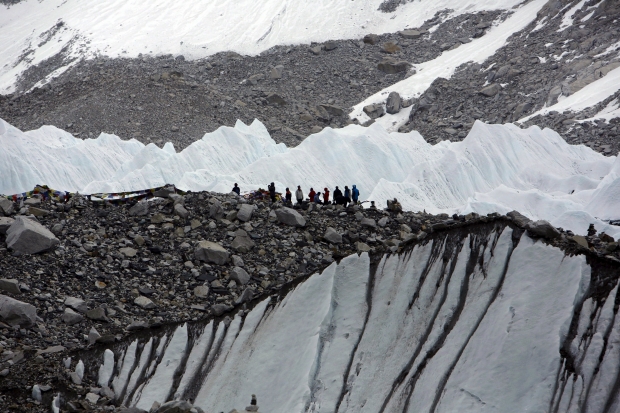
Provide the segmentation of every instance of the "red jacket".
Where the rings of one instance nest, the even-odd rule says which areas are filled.
[[[324,197],[323,195],[324,201],[326,204],[329,200],[329,196],[330,194],[329,190],[325,190],[324,193]]]
[[[310,202],[314,202],[314,197],[316,194],[316,193],[313,189],[309,194]]]

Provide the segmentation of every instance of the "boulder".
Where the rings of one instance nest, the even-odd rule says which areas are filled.
[[[356,242],[355,245],[357,251],[360,252],[368,252],[372,249],[368,245],[362,242]]]
[[[298,227],[303,227],[306,225],[306,221],[304,217],[300,215],[297,211],[291,208],[283,207],[275,211],[276,215],[278,221],[287,225]]]
[[[342,243],[342,235],[337,232],[334,228],[330,227],[328,227],[323,237],[323,238],[329,242],[334,244],[338,243]]]
[[[154,302],[150,299],[144,296],[140,295],[134,300],[134,304],[135,304],[144,309],[152,309],[156,307]]]
[[[320,104],[319,106],[323,108],[329,115],[338,117],[339,116],[344,116],[346,111],[342,108],[334,105],[326,104]]]
[[[189,413],[195,407],[187,401],[172,401],[165,403],[158,408],[154,413]]]
[[[83,321],[84,318],[81,314],[77,313],[71,309],[70,308],[66,308],[61,318],[64,323],[68,325],[73,325]]]
[[[382,45],[381,52],[392,54],[398,52],[402,50],[398,45],[393,42],[387,42]]]
[[[409,63],[405,61],[384,60],[378,64],[377,69],[387,74],[394,74],[407,71],[409,67]]]
[[[235,300],[235,304],[238,305],[242,304],[253,299],[254,293],[254,289],[250,287],[246,287],[248,288],[245,288],[241,295]]]
[[[222,246],[220,244],[209,241],[200,241],[197,246],[195,250],[195,255],[196,259],[207,262],[214,263],[220,265],[224,265],[228,260],[230,255],[228,251]]]
[[[14,222],[15,221],[13,218],[5,217],[0,217],[0,235],[5,235],[9,228]]]
[[[24,200],[23,204],[27,206],[33,206],[40,205],[41,203],[41,199],[37,196],[35,196],[35,197]]]
[[[177,215],[181,218],[185,220],[186,219],[189,217],[189,213],[185,207],[181,204],[180,203],[175,205],[174,206],[174,211],[175,215]]]
[[[395,114],[399,112],[401,108],[401,99],[400,95],[396,92],[391,92],[388,96],[386,103],[386,112],[389,114]]]
[[[131,258],[136,256],[137,252],[138,251],[133,248],[129,247],[127,247],[119,249],[119,252],[125,256]]]
[[[236,251],[242,253],[246,253],[250,251],[255,246],[255,242],[248,236],[248,234],[243,230],[236,231],[236,236],[231,245],[232,248]]]
[[[19,301],[4,295],[0,295],[0,320],[3,322],[12,326],[29,327],[33,325],[36,321],[37,314],[36,309],[33,305]]]
[[[284,67],[283,65],[278,65],[274,67],[273,67],[270,72],[270,75],[269,75],[271,79],[278,79],[282,78]]]
[[[210,207],[209,212],[209,216],[210,218],[219,219],[223,218],[225,214],[220,202],[216,200]]]
[[[266,98],[267,102],[272,105],[276,105],[281,106],[285,105],[286,103],[285,99],[281,96],[275,93],[270,93]]]
[[[531,221],[531,220],[515,210],[515,211],[508,212],[506,215],[512,219],[518,226],[522,227],[526,227]]]
[[[205,285],[201,285],[194,288],[194,295],[199,298],[205,298],[208,296],[209,292],[209,286]]]
[[[244,267],[244,263],[243,258],[237,255],[234,255],[230,258],[232,258],[232,262],[234,266],[240,267]]]
[[[232,306],[225,304],[223,304],[219,303],[221,304],[216,304],[211,307],[211,310],[214,316],[220,316],[227,312],[231,311],[233,308]]]
[[[0,279],[0,291],[3,291],[11,294],[15,294],[16,295],[21,293],[18,280],[16,279]]]
[[[363,110],[371,119],[375,119],[380,117],[384,115],[385,114],[385,110],[382,104],[371,104],[366,106],[365,107],[364,105]]]
[[[369,34],[364,36],[363,41],[364,43],[374,45],[379,42],[379,36],[375,34]]]
[[[377,224],[375,220],[371,218],[363,218],[360,223],[363,227],[374,228],[378,227],[377,226]]]
[[[415,39],[419,38],[422,34],[420,31],[414,30],[404,30],[399,32],[398,32],[401,37],[408,39]]]
[[[587,240],[584,236],[580,235],[574,235],[572,238],[572,240],[580,246],[586,249],[589,249],[589,245]]]
[[[532,235],[549,239],[560,238],[561,234],[558,230],[547,221],[543,220],[539,220],[534,222],[530,222],[527,226],[527,230],[530,235]]]
[[[12,215],[15,211],[15,207],[13,202],[6,198],[2,197],[0,197],[0,212],[7,216]]]
[[[323,45],[325,51],[330,51],[335,50],[338,46],[336,42],[332,41],[327,41],[329,42],[325,42]]]
[[[129,209],[129,215],[132,216],[143,216],[148,214],[149,212],[149,206],[148,201],[144,200],[144,201],[137,202],[136,204]]]
[[[45,227],[36,221],[19,215],[7,231],[6,241],[8,249],[12,249],[15,255],[33,254],[50,250],[59,244],[59,240]]]
[[[237,212],[237,219],[243,222],[247,222],[247,221],[251,220],[254,210],[254,206],[249,204],[243,204]]]
[[[88,307],[85,301],[79,298],[67,296],[65,299],[64,304],[72,309],[81,313],[85,313],[88,311]]]
[[[487,97],[492,97],[498,94],[501,88],[499,84],[493,84],[486,87],[485,87],[478,92],[480,94]]]
[[[104,308],[100,307],[99,307],[86,311],[86,315],[89,319],[97,321],[108,321]]]
[[[250,280],[250,276],[243,268],[239,267],[234,267],[231,271],[229,275],[229,278],[233,280],[238,284],[243,285],[247,284]]]

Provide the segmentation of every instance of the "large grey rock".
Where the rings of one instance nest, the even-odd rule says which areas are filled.
[[[15,211],[14,203],[6,198],[2,197],[0,197],[0,212],[7,216],[13,214]]]
[[[244,222],[251,220],[254,210],[254,206],[249,204],[243,204],[237,212],[237,219]]]
[[[512,221],[515,222],[518,226],[523,227],[527,226],[531,221],[531,220],[520,213],[518,211],[514,210],[515,211],[508,212],[506,215],[514,220]]]
[[[243,268],[239,267],[234,267],[231,271],[229,277],[236,282],[241,285],[243,285],[247,284],[250,280],[250,276]]]
[[[330,227],[328,227],[323,237],[326,240],[331,243],[342,243],[342,235],[337,232],[334,228]]]
[[[216,200],[210,207],[209,212],[209,216],[210,218],[219,219],[223,218],[225,214],[224,210],[220,202]]]
[[[19,301],[4,295],[0,295],[0,320],[12,326],[29,327],[35,323],[37,315],[36,309],[33,305]]]
[[[79,298],[67,296],[65,299],[64,304],[72,309],[81,313],[85,313],[88,311],[88,307],[85,301]]]
[[[303,227],[306,225],[306,221],[304,217],[300,215],[297,211],[291,208],[283,207],[275,211],[276,215],[278,221],[287,225],[298,227]]]
[[[50,250],[59,244],[59,240],[45,227],[36,221],[25,217],[19,216],[9,228],[7,232],[6,244],[9,249],[12,249],[15,255],[33,254]]]
[[[148,201],[144,200],[145,201],[140,201],[134,205],[134,206],[129,209],[129,215],[132,216],[143,216],[148,214],[149,212],[149,206]]]
[[[181,204],[180,203],[175,205],[174,206],[174,213],[183,219],[187,219],[189,217],[189,213],[187,209]]]
[[[82,321],[84,318],[81,314],[77,313],[71,309],[70,308],[66,308],[61,318],[63,322],[67,324],[68,325],[73,325],[78,323]]]
[[[377,65],[378,69],[383,72],[387,74],[394,74],[407,71],[409,67],[409,63],[405,61],[400,61],[384,60]]]
[[[550,239],[558,238],[562,235],[558,230],[547,221],[543,220],[539,220],[534,222],[530,222],[527,226],[527,232],[533,235]]]
[[[345,114],[345,110],[342,108],[334,105],[326,104],[320,104],[319,106],[323,108],[329,115],[334,116],[342,116]]]
[[[0,291],[3,291],[12,294],[19,294],[22,292],[21,291],[19,287],[19,281],[16,279],[0,279]]]
[[[486,87],[485,87],[478,92],[480,94],[487,97],[492,97],[498,94],[501,88],[499,84],[493,84]]]
[[[242,304],[253,299],[254,293],[254,289],[250,287],[246,287],[248,288],[245,288],[241,295],[235,300],[235,304],[237,305]]]
[[[234,308],[231,306],[226,304],[220,303],[221,304],[216,304],[211,307],[211,310],[214,316],[220,316],[227,312],[232,310]]]
[[[420,31],[414,30],[404,30],[399,32],[399,35],[407,39],[415,39],[419,38],[422,34]]]
[[[284,67],[283,65],[278,65],[274,67],[270,70],[270,72],[269,77],[272,79],[278,79],[282,78]]]
[[[195,249],[195,255],[196,259],[203,261],[217,264],[221,265],[225,264],[228,260],[230,255],[228,251],[221,245],[210,241],[200,241]]]
[[[363,110],[371,119],[375,119],[380,117],[384,115],[385,114],[385,110],[382,104],[371,104],[366,106],[365,107],[364,105]]]
[[[255,245],[255,243],[248,235],[244,230],[236,230],[236,236],[231,245],[232,248],[241,253],[246,253],[250,251]]]
[[[156,307],[155,303],[150,299],[144,296],[140,295],[134,300],[134,304],[135,304],[144,309],[152,309]]]
[[[209,292],[209,286],[205,285],[201,285],[194,288],[194,295],[199,298],[205,298],[208,296]]]
[[[9,228],[14,222],[14,219],[9,217],[1,217],[0,215],[0,235],[5,235]]]
[[[371,218],[363,218],[360,223],[363,227],[376,228],[377,226],[377,224],[375,220]]]
[[[106,315],[104,308],[100,307],[99,307],[86,311],[86,315],[89,319],[97,321],[108,321]]]
[[[399,112],[401,108],[401,99],[400,95],[396,92],[391,92],[388,96],[386,103],[386,112],[389,114],[394,114]]]

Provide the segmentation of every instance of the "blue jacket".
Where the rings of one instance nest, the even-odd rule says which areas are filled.
[[[359,196],[359,191],[356,187],[356,185],[353,185],[352,188],[352,192],[353,200],[357,200]]]

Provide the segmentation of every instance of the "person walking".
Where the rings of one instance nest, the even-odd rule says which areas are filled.
[[[357,185],[352,185],[352,200],[354,204],[356,204],[358,203],[359,195],[359,191],[356,186]]]
[[[292,194],[287,186],[285,195],[286,199],[286,203],[289,205],[292,205]]]
[[[309,196],[310,202],[313,202],[314,200],[314,196],[315,198],[316,193],[312,187],[311,186]]]
[[[329,188],[324,188],[323,198],[324,200],[324,204],[327,205],[329,204],[329,197],[330,193],[328,189]]]
[[[240,195],[240,188],[239,188],[237,183],[234,183],[234,188],[233,186],[232,192],[237,193],[235,194]]]
[[[298,206],[299,205],[301,205],[303,201],[303,192],[299,184],[295,193]]]
[[[275,203],[276,201],[276,190],[274,182],[272,182],[268,187],[272,203]]]

